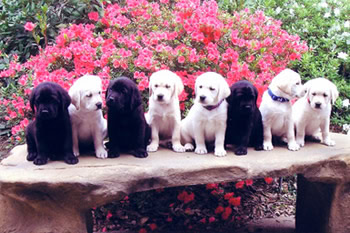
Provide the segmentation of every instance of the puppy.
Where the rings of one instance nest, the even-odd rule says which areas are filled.
[[[292,109],[290,100],[297,97],[302,97],[305,93],[301,81],[300,75],[289,69],[285,69],[276,76],[273,79],[267,91],[264,92],[260,108],[262,116],[264,130],[264,143],[263,141],[264,150],[273,150],[272,140],[272,136],[276,136],[284,138],[288,144],[288,149],[294,151],[299,150],[300,146],[296,143],[295,139],[293,123],[291,116],[292,114]]]
[[[53,160],[63,160],[69,164],[74,164],[78,163],[78,159],[74,155],[72,149],[72,132],[70,119],[68,110],[71,100],[67,92],[62,87],[55,83],[51,82],[45,82],[40,84],[35,88],[33,90],[30,97],[30,105],[32,110],[35,114],[35,120],[29,124],[26,130],[27,149],[28,151],[27,160],[32,161],[36,165],[42,165],[47,163],[48,159]]]
[[[196,97],[194,103],[185,119],[181,123],[181,136],[182,140],[185,145],[186,150],[194,150],[193,141],[196,143],[195,153],[200,154],[206,154],[207,152],[206,143],[210,143],[215,142],[215,149],[214,154],[221,157],[226,155],[226,150],[224,149],[224,145],[227,116],[227,103],[225,99],[230,95],[230,89],[225,79],[219,74],[212,72],[208,72],[201,75],[196,79],[195,86]]]
[[[305,136],[310,136],[317,139],[320,139],[317,134],[321,129],[322,136],[321,140],[325,145],[330,146],[334,146],[335,142],[330,138],[329,133],[330,118],[332,105],[338,97],[338,92],[337,88],[333,83],[328,80],[324,78],[317,78],[306,82],[304,86],[305,86],[307,94],[302,98],[296,101],[292,108],[293,112],[292,116],[296,131],[296,141],[299,146],[304,146],[305,142]]]
[[[150,128],[146,122],[142,105],[140,93],[135,83],[127,77],[120,77],[110,82],[106,94],[106,103],[108,108],[107,115],[107,126],[109,141],[107,145],[108,151],[108,157],[111,158],[119,157],[120,153],[123,152],[129,153],[139,158],[144,158],[148,156],[146,149],[146,147],[150,139]]]
[[[233,152],[237,155],[247,155],[247,146],[249,145],[254,146],[255,150],[263,150],[263,130],[262,117],[260,112],[256,104],[258,96],[258,90],[248,81],[243,80],[235,83],[230,87],[231,91],[231,95],[225,100],[228,102],[228,113],[227,126],[225,140],[225,144],[235,144],[236,146]]]
[[[101,80],[98,76],[90,75],[86,75],[76,80],[70,89],[69,92],[72,102],[68,109],[71,118],[73,139],[73,152],[75,156],[79,156],[80,152],[79,149],[79,145],[84,148],[90,148],[93,146],[95,150],[96,157],[101,158],[107,158],[107,152],[104,148],[103,141],[107,134],[107,121],[103,118],[102,109],[102,85]]]
[[[181,78],[174,73],[168,70],[160,70],[160,71],[153,73],[150,78],[149,89],[150,93],[149,104],[149,110],[146,114],[146,121],[151,126],[152,132],[151,142],[149,146],[147,146],[147,151],[152,152],[157,151],[159,144],[159,140],[167,140],[171,139],[172,147],[175,152],[185,152],[185,148],[181,145],[180,138],[180,133],[181,115],[178,96],[183,91],[184,87]]]

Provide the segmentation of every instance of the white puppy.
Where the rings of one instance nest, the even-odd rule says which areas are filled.
[[[299,150],[300,146],[295,142],[294,128],[292,118],[292,108],[290,100],[297,97],[301,97],[306,93],[301,83],[300,75],[289,69],[285,69],[276,76],[273,79],[269,86],[268,90],[265,91],[263,95],[260,110],[261,111],[264,129],[264,150],[273,150],[272,140],[272,136],[282,137],[288,144],[288,149],[294,151]]]
[[[185,152],[185,148],[181,145],[180,138],[180,131],[181,115],[178,96],[183,91],[184,87],[181,78],[174,73],[168,70],[161,70],[152,74],[150,78],[149,89],[150,94],[149,103],[149,110],[146,114],[146,120],[152,129],[151,143],[147,147],[147,151],[153,152],[158,150],[160,140],[167,140],[171,139],[172,147],[175,152]]]
[[[292,116],[295,127],[297,132],[296,137],[296,141],[300,146],[304,146],[305,142],[305,136],[311,136],[317,139],[320,139],[317,134],[321,129],[322,137],[322,142],[328,146],[334,146],[335,142],[330,138],[329,133],[330,118],[332,105],[335,101],[338,96],[338,92],[337,88],[333,83],[328,80],[324,78],[317,78],[306,82],[304,86],[305,86],[307,93],[304,97],[299,99],[293,106],[293,112]]]
[[[193,141],[194,141],[196,145],[195,153],[200,154],[207,154],[206,143],[210,143],[215,142],[215,149],[214,154],[221,157],[226,155],[226,151],[224,148],[224,144],[227,116],[227,109],[228,105],[225,99],[230,95],[230,89],[225,79],[219,74],[212,72],[208,72],[201,75],[196,79],[195,88],[196,97],[194,103],[189,112],[186,118],[181,121],[181,134],[182,140],[185,145],[186,150],[194,150]]]
[[[101,158],[107,158],[107,152],[104,147],[103,140],[107,134],[107,122],[102,113],[102,85],[101,80],[98,76],[90,75],[85,75],[74,82],[69,92],[72,102],[68,109],[69,111],[72,125],[73,145],[73,153],[77,156],[79,156],[79,144],[89,146],[93,144],[94,145],[96,157]]]

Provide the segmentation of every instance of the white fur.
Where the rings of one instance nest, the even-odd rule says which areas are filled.
[[[264,129],[264,141],[263,145],[265,150],[273,150],[272,139],[272,135],[281,137],[286,139],[286,141],[288,144],[288,149],[294,151],[299,150],[300,146],[296,143],[295,139],[293,123],[291,118],[292,110],[291,101],[282,103],[277,101],[274,101],[268,93],[266,90],[263,95],[262,100],[260,107],[260,111],[261,111]],[[277,96],[286,98],[290,100],[294,98],[303,96],[306,93],[301,83],[300,75],[293,71],[289,69],[285,69],[276,76],[273,79],[269,87],[273,94]]]
[[[200,154],[206,154],[207,152],[205,142],[210,143],[215,142],[215,148],[214,155],[221,157],[226,155],[226,151],[224,148],[224,140],[225,136],[228,104],[225,99],[217,108],[210,111],[203,107],[206,106],[215,106],[222,100],[227,98],[230,94],[230,89],[225,79],[219,74],[212,72],[208,72],[199,76],[196,80],[195,87],[196,97],[194,103],[189,112],[186,118],[181,121],[181,138],[185,146],[186,150],[194,150],[193,141],[196,143],[195,153]],[[206,98],[204,100],[200,100],[201,96]]]
[[[294,124],[296,128],[296,141],[299,146],[304,146],[305,142],[305,135],[312,136],[318,138],[317,134],[321,129],[322,137],[322,142],[328,146],[334,146],[335,142],[330,138],[329,133],[330,118],[332,105],[335,101],[338,96],[338,92],[336,87],[333,83],[328,80],[324,78],[317,78],[309,81],[304,85],[308,93],[304,97],[299,99],[293,106],[293,112],[292,116]]]
[[[69,92],[72,102],[68,109],[69,111],[72,124],[73,146],[73,153],[77,156],[79,156],[79,143],[89,144],[93,143],[94,145],[96,157],[101,158],[107,158],[107,152],[104,147],[103,140],[107,134],[107,121],[103,117],[102,110],[97,107],[98,104],[102,104],[102,85],[101,80],[98,76],[90,75],[85,75],[74,82]]]
[[[151,143],[147,147],[147,151],[154,152],[158,150],[160,140],[167,140],[171,139],[172,147],[175,152],[185,152],[185,148],[181,145],[180,138],[180,129],[181,115],[178,95],[180,95],[184,88],[181,78],[174,73],[168,70],[161,70],[152,74],[150,78],[149,89],[150,93],[149,104],[149,110],[146,114],[146,120],[152,129]],[[158,98],[162,95],[162,99]]]

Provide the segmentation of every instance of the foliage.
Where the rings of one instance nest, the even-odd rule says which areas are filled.
[[[195,78],[200,74],[206,71],[217,71],[227,78],[227,82],[231,84],[241,79],[251,80],[256,86],[261,94],[266,88],[269,82],[274,75],[287,67],[290,61],[299,59],[307,50],[305,43],[300,42],[299,36],[289,35],[286,31],[281,29],[281,22],[265,16],[260,10],[253,14],[246,9],[231,15],[219,9],[216,1],[198,1],[180,0],[176,2],[165,0],[159,2],[149,2],[145,0],[128,0],[119,4],[110,4],[105,7],[104,15],[99,16],[97,12],[88,13],[91,24],[73,24],[69,27],[62,29],[56,39],[56,43],[48,46],[35,56],[22,65],[15,59],[11,61],[8,68],[0,73],[0,78],[6,78],[19,83],[14,94],[11,85],[7,87],[4,94],[10,98],[2,99],[1,109],[8,114],[4,117],[8,123],[13,125],[12,130],[13,139],[22,142],[23,136],[23,130],[31,116],[28,105],[28,98],[31,88],[46,80],[56,82],[68,90],[75,79],[87,73],[98,74],[103,80],[103,85],[105,89],[110,79],[123,75],[133,78],[137,83],[144,96],[147,97],[148,79],[153,72],[160,69],[169,69],[175,71],[182,79],[186,88],[180,97],[182,110],[185,110],[185,103],[190,102],[193,95]]]
[[[250,1],[245,1],[245,6],[253,10],[260,10],[264,11],[266,15],[282,21],[282,28],[292,34],[298,34],[302,40],[306,41],[310,48],[308,52],[304,54],[300,60],[294,62],[292,68],[298,72],[304,80],[320,77],[326,77],[336,84],[340,93],[340,98],[334,108],[332,114],[332,123],[339,125],[349,124],[350,107],[342,107],[342,101],[350,98],[350,17],[350,5],[348,0],[301,0],[297,1],[287,0],[266,0]],[[228,4],[228,1],[219,1]]]

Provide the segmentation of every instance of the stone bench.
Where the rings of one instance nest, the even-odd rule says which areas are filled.
[[[213,154],[199,155],[192,153],[175,153],[169,150],[163,149],[155,153],[150,154],[148,158],[139,159],[129,155],[123,155],[119,158],[102,160],[91,156],[81,156],[79,164],[72,166],[68,165],[61,161],[49,163],[43,166],[36,166],[26,160],[26,146],[17,146],[11,151],[10,156],[2,161],[0,165],[0,233],[28,233],[69,232],[76,233],[92,231],[91,216],[90,208],[102,205],[122,198],[130,193],[160,188],[242,180],[266,177],[278,177],[298,174],[297,208],[296,215],[296,232],[316,232],[349,233],[350,227],[350,137],[345,135],[331,134],[337,143],[336,147],[329,147],[316,143],[309,143],[298,152],[292,152],[283,147],[278,147],[270,152],[257,152],[250,148],[247,156],[238,157],[231,152],[225,158],[217,158]]]

